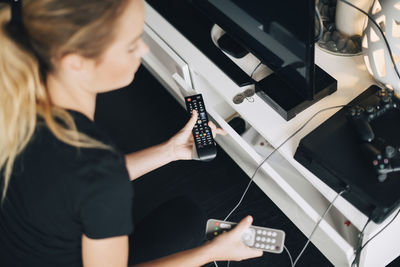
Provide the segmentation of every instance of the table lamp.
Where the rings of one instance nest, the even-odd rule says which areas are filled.
[[[362,48],[364,56],[364,61],[369,72],[374,78],[377,81],[388,88],[394,90],[398,94],[400,94],[400,79],[396,72],[386,44],[381,34],[377,28],[370,20],[363,31],[362,42]],[[400,70],[400,0],[376,0],[369,12],[370,16],[372,16],[384,33],[391,50],[393,58],[398,70]]]

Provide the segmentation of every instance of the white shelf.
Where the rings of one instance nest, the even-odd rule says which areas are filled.
[[[183,97],[193,86],[198,93],[202,93],[210,116],[217,124],[228,132],[228,136],[215,138],[218,143],[251,178],[258,165],[265,159],[252,146],[251,142],[246,141],[231,128],[225,120],[236,112],[275,148],[302,126],[313,114],[327,107],[347,104],[374,82],[366,71],[362,57],[338,57],[316,49],[316,63],[327,72],[338,80],[338,91],[326,97],[299,114],[288,122],[281,117],[277,112],[255,94],[253,103],[246,101],[236,106],[232,101],[233,97],[245,89],[238,86],[183,36],[153,9],[147,4],[145,36],[157,39],[155,46],[156,52],[149,53],[144,59],[144,64],[163,84],[167,88],[180,104],[184,105]],[[293,156],[301,138],[309,133],[339,109],[324,111],[317,116],[299,133],[282,146],[261,168],[254,181],[264,192],[296,225],[306,236],[310,234],[314,226],[337,193],[297,162]],[[321,223],[312,240],[319,250],[336,266],[350,266],[357,235],[367,221],[367,217],[342,197],[339,197],[331,211]],[[379,266],[387,263],[400,254],[400,250],[396,247],[388,250],[384,258],[376,257],[376,251],[362,254],[362,266]],[[176,70],[176,65],[182,70],[180,74],[184,84],[179,86],[172,76]],[[372,223],[365,234],[371,236],[385,225],[376,225]],[[385,239],[378,239],[369,246],[374,247],[391,239],[385,236]],[[352,224],[348,227],[344,225],[345,220],[350,220]],[[160,49],[169,55],[158,56]],[[187,65],[190,75],[184,74]],[[393,225],[400,225],[399,219]],[[246,68],[248,72],[253,68]]]

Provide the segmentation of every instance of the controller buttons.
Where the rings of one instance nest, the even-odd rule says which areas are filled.
[[[375,109],[374,108],[373,106],[369,105],[366,107],[366,112],[371,113],[373,113]]]
[[[393,158],[396,154],[396,149],[392,146],[386,146],[385,151],[386,156],[389,158]]]

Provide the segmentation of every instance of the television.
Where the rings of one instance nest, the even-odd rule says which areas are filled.
[[[314,64],[314,50],[316,26],[315,19],[315,0],[191,0],[192,4],[198,8],[220,27],[241,46],[257,57],[261,62],[273,70],[272,74],[259,81],[254,81],[257,94],[288,121],[300,112],[324,97],[337,90],[337,81],[323,70]]]

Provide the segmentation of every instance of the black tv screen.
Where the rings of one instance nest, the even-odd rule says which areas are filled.
[[[314,68],[315,0],[192,0],[193,3],[201,9],[217,24],[222,28],[238,42],[252,53],[273,70],[284,81],[306,99],[312,99],[314,95]]]

